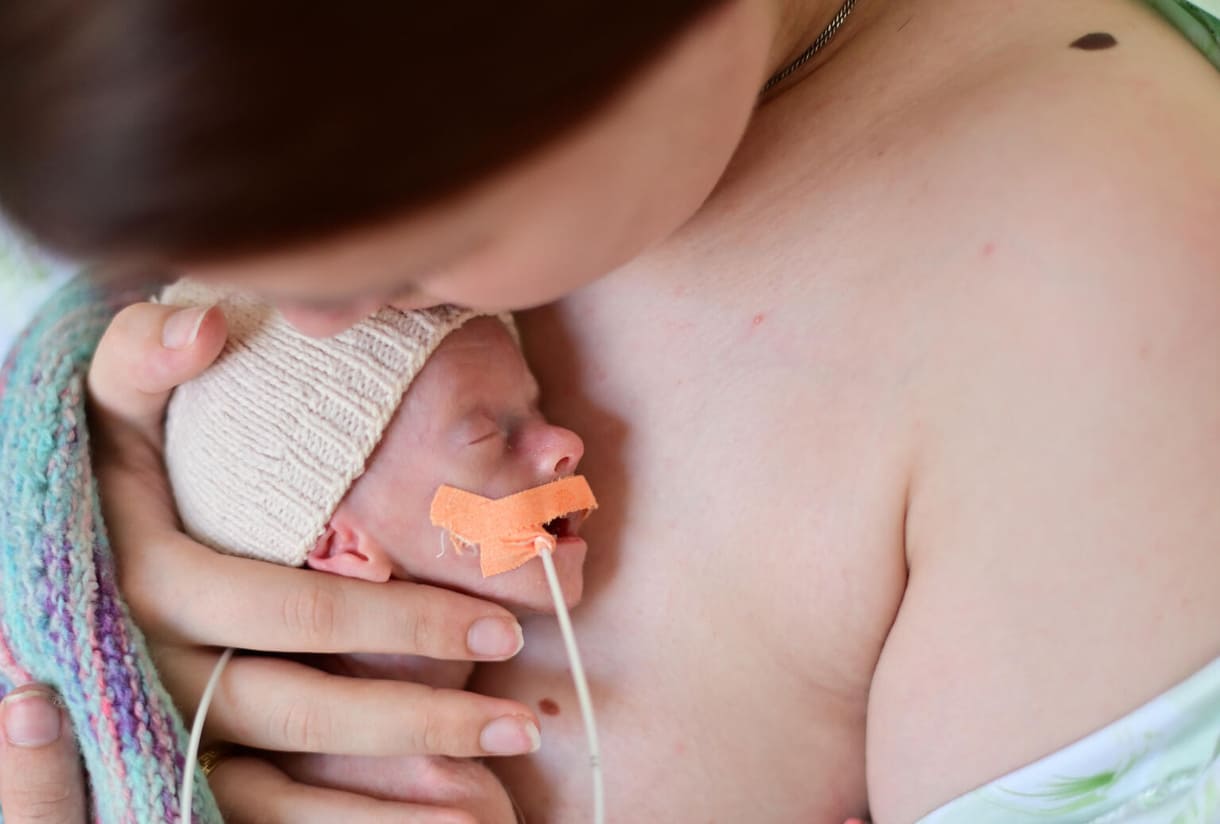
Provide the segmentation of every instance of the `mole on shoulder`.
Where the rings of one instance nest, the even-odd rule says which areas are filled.
[[[1070,48],[1074,48],[1089,51],[1106,49],[1111,48],[1117,45],[1117,39],[1112,35],[1105,32],[1092,32],[1084,35],[1075,40],[1070,44]]]
[[[554,716],[560,714],[560,708],[557,702],[550,698],[544,698],[539,701],[539,708],[545,715]]]

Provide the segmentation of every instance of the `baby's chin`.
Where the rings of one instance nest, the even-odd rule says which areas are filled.
[[[517,613],[555,613],[555,604],[547,581],[542,558],[534,558],[516,569],[487,578],[482,578],[469,590],[473,594],[494,601]],[[583,594],[583,568],[588,548],[583,540],[563,542],[554,552],[552,557],[566,606],[570,609],[579,604]]]
[[[516,569],[486,578],[482,577],[476,552],[451,552],[429,564],[437,571],[434,575],[413,579],[464,592],[497,603],[516,613],[555,613],[555,608],[541,558],[534,558]],[[583,569],[587,551],[584,540],[563,540],[552,556],[566,605],[571,609],[580,602],[583,592]]]

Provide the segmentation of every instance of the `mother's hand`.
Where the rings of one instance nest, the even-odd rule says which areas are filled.
[[[501,783],[485,765],[474,759],[457,759],[440,756],[365,757],[288,754],[275,762],[290,776],[311,786],[332,788],[371,797],[410,803],[425,810],[444,809],[449,817],[445,824],[514,824],[519,820],[514,804]],[[223,761],[213,777],[225,781],[224,771],[229,765]],[[240,766],[234,765],[230,774],[236,780],[241,776]]]
[[[0,704],[0,794],[0,816],[10,824],[86,824],[85,783],[68,719],[50,690],[37,684],[13,689]]]
[[[407,653],[452,660],[500,660],[515,655],[521,644],[520,626],[508,611],[486,601],[406,581],[375,584],[218,554],[181,534],[162,462],[162,428],[166,402],[173,387],[202,372],[219,354],[226,334],[221,312],[138,303],[117,315],[98,347],[89,376],[94,459],[121,589],[148,643],[166,686],[183,712],[193,713],[221,647],[302,653],[347,652]],[[436,755],[471,756],[524,753],[537,746],[536,718],[516,702],[408,683],[344,678],[280,658],[237,656],[228,666],[208,715],[207,736],[268,750],[363,755]],[[241,795],[265,810],[294,810],[306,792],[266,764],[243,779]]]

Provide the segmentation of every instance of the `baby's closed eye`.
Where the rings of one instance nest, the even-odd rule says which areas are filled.
[[[474,437],[466,442],[468,446],[485,445],[495,444],[503,439],[504,433],[497,428],[483,435]]]
[[[456,426],[453,435],[453,442],[459,447],[482,445],[494,443],[504,438],[505,434],[503,430],[493,418],[483,413],[478,413],[467,417]]]

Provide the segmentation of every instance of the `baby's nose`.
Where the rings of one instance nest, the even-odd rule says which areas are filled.
[[[536,469],[544,478],[551,479],[564,477],[575,473],[576,468],[584,453],[584,445],[579,435],[568,429],[550,424],[543,424],[536,435],[537,440],[532,451],[535,457]]]

